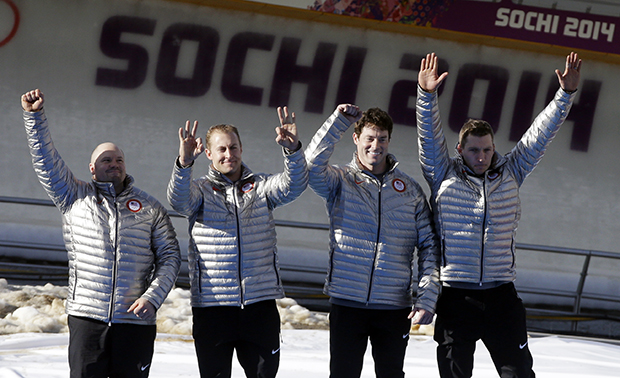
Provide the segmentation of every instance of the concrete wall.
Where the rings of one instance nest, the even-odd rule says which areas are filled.
[[[101,141],[112,140],[125,149],[128,173],[135,177],[137,185],[166,203],[165,190],[178,149],[177,129],[187,120],[199,119],[201,135],[213,123],[231,123],[239,127],[244,145],[243,159],[255,172],[281,172],[282,154],[275,141],[276,107],[286,105],[296,112],[302,142],[307,145],[316,130],[339,102],[354,102],[364,109],[377,106],[389,111],[397,123],[390,149],[401,162],[400,168],[421,182],[426,190],[418,165],[414,110],[416,77],[420,57],[434,50],[442,60],[441,69],[451,72],[441,91],[440,105],[449,144],[456,144],[457,131],[465,117],[487,118],[497,127],[496,146],[501,153],[508,152],[529,122],[547,104],[548,94],[559,87],[553,69],[563,68],[567,49],[483,38],[410,26],[402,26],[241,1],[71,0],[0,0],[0,150],[0,195],[43,199],[47,198],[33,172],[22,123],[19,97],[24,91],[39,87],[46,96],[45,108],[56,147],[79,179],[89,180],[88,161],[92,149]],[[620,165],[615,161],[620,140],[620,110],[617,99],[620,77],[617,57],[579,51],[584,60],[581,89],[570,117],[538,167],[520,190],[523,210],[518,236],[518,242],[616,252],[618,248],[619,179]],[[0,238],[58,240],[60,219],[56,210],[0,204],[1,223]],[[321,266],[326,261],[326,238],[319,232],[279,228],[282,261],[296,264],[303,259],[313,260],[304,263]],[[296,202],[276,211],[276,219],[321,223],[327,223],[323,202],[309,190]],[[347,164],[354,150],[350,130],[334,152],[332,163]],[[205,173],[209,160],[201,156],[194,171],[196,176]],[[186,238],[186,221],[175,221],[180,238]]]

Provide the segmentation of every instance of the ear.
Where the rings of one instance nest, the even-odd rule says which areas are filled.
[[[95,167],[93,163],[89,163],[89,169],[91,174],[94,175],[95,173]]]
[[[213,160],[212,158],[212,154],[210,150],[206,148],[205,151],[205,153],[208,159],[212,161]]]
[[[462,149],[463,151],[461,144],[459,144],[461,143],[457,144],[457,152],[460,154],[462,154]]]
[[[358,145],[359,141],[359,139],[358,135],[354,132],[352,135],[353,140],[355,145]]]

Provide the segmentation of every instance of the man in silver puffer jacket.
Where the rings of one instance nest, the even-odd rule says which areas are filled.
[[[70,334],[69,357],[71,377],[105,377],[109,376],[148,377],[156,333],[156,313],[176,281],[181,261],[176,235],[166,210],[156,199],[134,186],[132,177],[125,173],[124,153],[115,145],[109,142],[99,145],[92,153],[90,167],[92,182],[86,182],[76,179],[54,147],[43,108],[44,95],[37,89],[22,95],[23,115],[34,168],[40,182],[62,214],[64,238],[69,260],[69,282],[66,309]]]
[[[360,377],[367,343],[371,341],[377,377],[404,377],[403,363],[411,326],[411,317],[415,324],[427,324],[432,321],[439,289],[439,260],[438,241],[432,226],[432,216],[425,195],[417,182],[397,168],[398,162],[388,151],[393,126],[391,117],[381,109],[372,108],[362,114],[356,105],[341,104],[317,132],[306,150],[309,174],[309,184],[313,191],[325,200],[330,223],[329,256],[328,270],[324,292],[330,296],[330,378]],[[355,124],[353,140],[357,147],[351,162],[343,167],[328,164],[336,144],[351,124]],[[418,272],[413,270],[416,248],[418,257]]]
[[[574,52],[567,56],[565,73],[556,72],[561,87],[549,105],[540,113],[512,151],[504,156],[495,151],[492,128],[486,121],[469,119],[461,129],[456,157],[450,159],[440,120],[436,90],[448,73],[437,74],[437,56],[433,53],[422,60],[418,81],[417,115],[420,161],[424,175],[431,189],[431,204],[442,247],[441,277],[443,288],[437,306],[435,338],[438,344],[437,357],[441,377],[471,377],[473,370],[473,358],[476,340],[481,339],[489,351],[498,372],[503,377],[534,377],[532,357],[527,346],[525,309],[515,290],[515,237],[520,215],[519,187],[536,166],[567,116],[573,102],[580,76],[581,61]]]
[[[285,171],[274,175],[253,173],[242,161],[242,146],[238,131],[233,125],[214,125],[207,132],[204,146],[200,137],[196,139],[197,121],[190,130],[189,120],[179,131],[180,147],[168,188],[168,199],[173,209],[188,218],[190,237],[189,262],[193,319],[193,334],[201,377],[230,377],[233,351],[237,352],[237,357],[248,377],[274,377],[278,371],[280,352],[280,320],[275,300],[284,297],[277,259],[275,225],[272,213],[275,208],[288,204],[300,196],[307,186],[308,175],[304,155],[298,138],[294,117],[286,108],[278,108],[281,126],[276,128],[276,142],[283,147]],[[191,176],[193,163],[204,151],[211,162],[207,175],[193,180]]]

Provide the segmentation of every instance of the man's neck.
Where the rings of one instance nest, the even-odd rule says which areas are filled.
[[[381,165],[377,166],[365,166],[358,158],[357,161],[362,170],[366,171],[374,175],[383,175],[388,169],[388,167],[387,160],[384,160],[384,161]]]
[[[119,182],[115,181],[112,181],[116,195],[118,195],[124,191],[126,187],[125,180]]]
[[[218,171],[221,175],[226,177],[227,178],[232,182],[235,183],[241,179],[242,178],[243,168],[242,166],[238,171],[232,174],[225,174],[221,172]],[[213,169],[217,171],[215,168]]]

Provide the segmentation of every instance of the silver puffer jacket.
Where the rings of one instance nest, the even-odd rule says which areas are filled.
[[[316,134],[306,150],[309,173],[309,184],[313,191],[325,200],[330,221],[329,266],[324,292],[332,297],[374,305],[383,305],[409,307],[413,305],[413,292],[417,291],[416,307],[434,313],[439,290],[439,257],[438,242],[432,226],[432,216],[422,189],[414,180],[396,168],[398,163],[392,155],[388,155],[389,170],[385,173],[382,182],[361,170],[355,157],[346,167],[330,166],[328,162],[336,144],[351,124],[337,109],[326,121]],[[415,249],[418,249],[418,273],[413,272]]]
[[[69,291],[66,304],[66,314],[112,323],[155,324],[155,319],[143,320],[126,311],[137,298],[146,298],[158,309],[175,283],[180,268],[181,258],[175,232],[166,210],[156,199],[132,185],[133,179],[127,175],[125,190],[117,196],[112,183],[78,181],[59,155],[52,142],[44,112],[24,112],[24,121],[35,171],[42,185],[63,216],[63,234],[69,262]]]
[[[537,165],[568,114],[575,95],[559,89],[551,102],[536,118],[530,127],[510,153],[502,156],[496,152],[492,164],[483,177],[476,177],[464,163],[461,157],[450,158],[446,141],[442,130],[436,93],[428,93],[418,87],[417,113],[418,139],[421,166],[432,193],[430,200],[441,241],[442,255],[441,280],[479,284],[495,282],[512,282],[515,278],[515,236],[521,212],[519,197],[519,189],[525,179]]]
[[[207,176],[191,180],[192,167],[180,168],[177,161],[174,165],[172,176],[168,186],[168,199],[173,209],[189,219],[190,244],[188,257],[191,287],[191,306],[196,307],[221,306],[243,306],[265,300],[282,298],[284,293],[280,279],[276,245],[276,232],[272,211],[277,207],[290,203],[302,194],[307,186],[308,175],[302,149],[285,156],[285,172],[275,175],[255,174],[244,164],[241,178],[236,184],[210,166]]]

